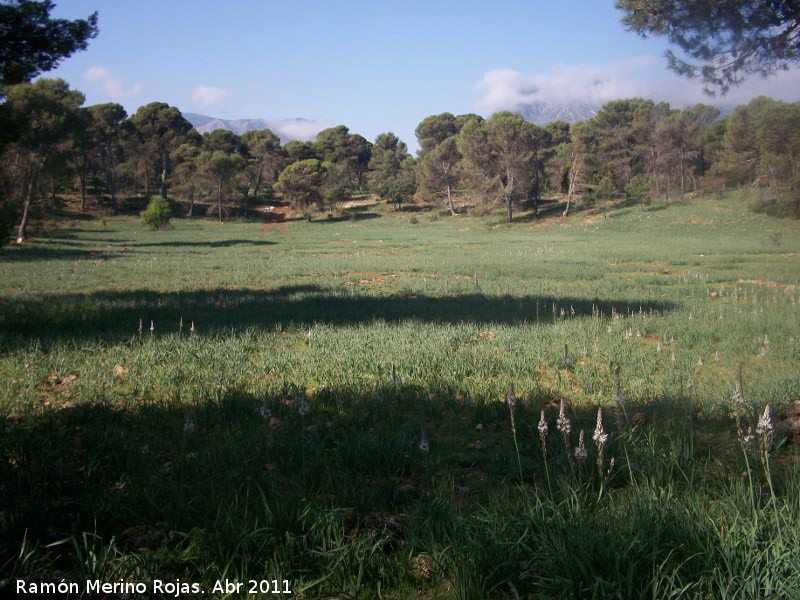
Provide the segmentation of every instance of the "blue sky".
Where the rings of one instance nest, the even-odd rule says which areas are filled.
[[[131,113],[140,105],[159,99],[186,111],[226,118],[309,118],[318,127],[342,123],[370,139],[390,129],[415,149],[414,127],[425,116],[441,112],[479,112],[486,115],[500,108],[516,108],[533,100],[601,103],[615,97],[642,95],[682,105],[704,100],[700,84],[675,78],[665,68],[663,40],[644,40],[624,30],[613,0],[443,1],[246,1],[216,2],[197,0],[57,0],[56,17],[77,18],[98,10],[100,33],[87,50],[73,56],[47,75],[61,77],[86,94],[88,104],[117,100]],[[731,94],[726,103],[745,102],[761,92],[788,100],[800,100],[800,74],[793,70],[767,82],[756,78]]]

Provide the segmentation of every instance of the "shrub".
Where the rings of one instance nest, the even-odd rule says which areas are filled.
[[[614,195],[616,191],[611,179],[607,176],[603,176],[598,182],[592,191],[591,196],[591,200],[610,200]]]
[[[626,195],[631,199],[636,199],[643,200],[649,192],[649,187],[646,181],[641,176],[637,175],[630,179],[630,180],[626,185],[624,189]]]
[[[154,229],[169,227],[169,223],[171,215],[171,210],[167,201],[163,198],[157,196],[150,199],[147,209],[140,213],[142,223],[150,226]]]

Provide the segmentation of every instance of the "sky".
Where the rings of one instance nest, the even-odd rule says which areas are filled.
[[[117,101],[131,113],[147,102],[164,101],[185,111],[223,118],[309,119],[307,137],[323,127],[344,124],[372,141],[380,132],[393,131],[415,151],[414,128],[428,114],[477,112],[486,116],[499,109],[519,109],[531,101],[601,103],[616,98],[638,96],[667,101],[678,107],[702,101],[732,106],[762,94],[788,101],[800,101],[800,70],[785,71],[766,81],[755,75],[721,101],[704,97],[701,83],[679,78],[667,70],[664,55],[668,45],[661,39],[644,39],[625,30],[612,0],[383,1],[243,0],[224,2],[208,0],[57,0],[53,17],[84,18],[96,10],[99,14],[99,34],[85,51],[75,54],[45,76],[62,78],[86,94],[87,104]]]

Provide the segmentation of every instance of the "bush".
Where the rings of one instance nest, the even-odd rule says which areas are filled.
[[[593,189],[591,195],[591,200],[610,200],[615,194],[616,190],[611,180],[607,175],[601,178]]]
[[[157,196],[150,199],[147,209],[140,213],[142,223],[148,225],[157,230],[162,228],[169,227],[169,223],[171,216],[171,210],[167,201],[163,198]]]
[[[632,177],[625,187],[624,190],[628,198],[643,200],[649,192],[649,187],[646,181],[641,176],[637,175]]]

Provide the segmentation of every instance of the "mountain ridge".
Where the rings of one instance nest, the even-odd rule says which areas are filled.
[[[199,133],[203,134],[217,129],[224,129],[240,135],[248,131],[256,130],[269,129],[279,136],[282,144],[294,140],[305,141],[311,141],[315,139],[317,133],[327,126],[322,123],[313,119],[301,118],[267,119],[259,118],[225,119],[196,113],[187,112],[182,114]]]

